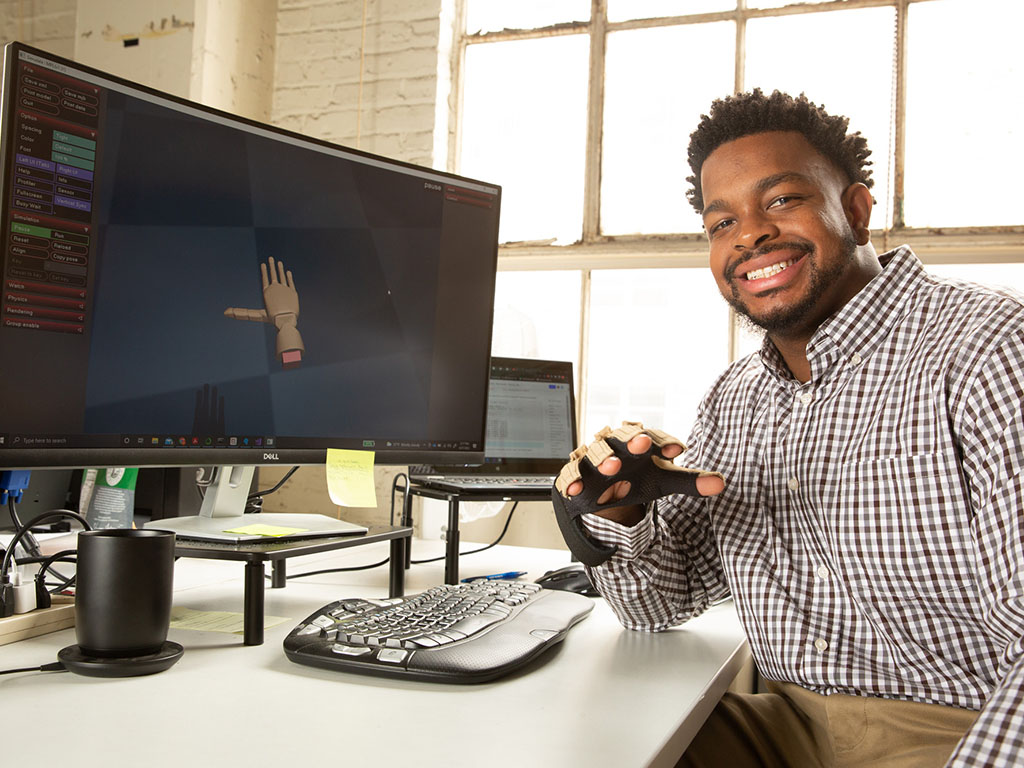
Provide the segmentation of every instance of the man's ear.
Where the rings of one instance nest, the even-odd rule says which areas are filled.
[[[874,200],[869,189],[864,183],[856,182],[847,187],[843,193],[842,200],[844,211],[850,226],[855,235],[858,245],[866,245],[870,239],[870,232],[869,223]]]

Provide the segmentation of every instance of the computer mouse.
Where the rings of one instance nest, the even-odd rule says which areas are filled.
[[[582,563],[573,563],[568,566],[547,572],[541,577],[537,579],[536,583],[547,589],[567,591],[593,597],[600,597],[599,593],[590,580],[583,567]]]

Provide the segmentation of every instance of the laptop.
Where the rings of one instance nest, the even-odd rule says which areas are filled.
[[[423,465],[410,467],[410,482],[447,491],[496,492],[515,490],[550,489],[558,472],[567,460],[577,441],[572,362],[492,357],[490,369],[484,463],[479,465]]]

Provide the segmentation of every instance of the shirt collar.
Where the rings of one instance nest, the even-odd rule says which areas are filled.
[[[883,340],[900,321],[909,306],[909,300],[916,287],[925,276],[924,266],[908,246],[901,246],[878,257],[883,269],[841,309],[818,328],[807,347],[808,360],[811,365],[811,379],[815,380],[838,360],[852,358],[855,354],[862,360]],[[760,351],[760,357],[766,368],[778,378],[793,379],[784,361],[772,342],[766,336]]]

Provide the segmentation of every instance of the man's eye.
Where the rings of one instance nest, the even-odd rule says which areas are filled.
[[[795,196],[787,195],[782,195],[772,200],[768,207],[769,208],[776,207],[780,205],[784,205],[787,203],[797,199]]]
[[[708,230],[709,234],[714,234],[720,231],[730,224],[732,223],[733,219],[724,219],[717,222],[711,226]]]

